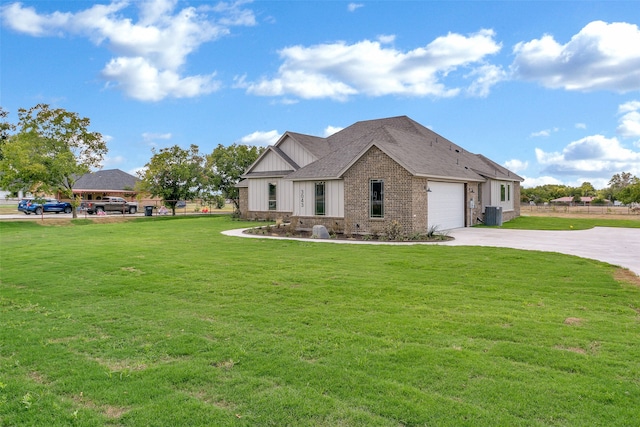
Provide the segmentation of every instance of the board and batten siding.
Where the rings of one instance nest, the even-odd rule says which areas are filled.
[[[315,216],[315,181],[301,181],[293,183],[293,193],[294,197],[293,216]],[[344,218],[344,180],[329,180],[325,182],[325,216],[329,217]]]
[[[295,162],[298,166],[303,167],[319,159],[314,156],[302,146],[298,143],[288,137],[282,143],[277,146],[281,150]]]
[[[514,210],[515,183],[511,181],[490,180],[490,194],[489,203],[484,206],[491,206],[502,207],[502,211],[510,211]],[[506,196],[504,201],[501,200],[501,195],[502,193],[501,186],[505,185]]]
[[[279,156],[275,153],[271,151],[267,153],[255,167],[252,171],[253,172],[284,171],[288,170],[292,170],[292,166],[286,162]]]
[[[269,184],[272,183],[276,185],[276,212],[291,212],[293,204],[292,201],[293,186],[291,181],[278,178],[254,178],[249,180],[248,193],[249,194],[248,207],[248,211],[268,211],[268,192]]]

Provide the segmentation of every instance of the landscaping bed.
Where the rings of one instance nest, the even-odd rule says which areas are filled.
[[[332,230],[328,230],[330,239],[335,240],[369,241],[404,242],[427,242],[446,241],[453,240],[453,237],[449,235],[447,231],[439,231],[434,226],[427,233],[416,233],[408,234],[402,233],[397,222],[394,221],[381,232],[367,233],[350,233],[336,232]],[[248,229],[244,231],[245,234],[260,235],[284,238],[297,238],[316,239],[320,237],[313,235],[312,230],[304,229],[297,229],[289,223],[284,224],[268,225]]]

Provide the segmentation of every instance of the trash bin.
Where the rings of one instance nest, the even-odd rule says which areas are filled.
[[[154,206],[145,206],[145,216],[152,216],[153,214],[153,210]]]

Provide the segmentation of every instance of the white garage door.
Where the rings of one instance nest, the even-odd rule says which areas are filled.
[[[444,230],[464,227],[465,204],[464,195],[464,184],[439,182],[429,182],[428,203],[428,227],[437,226],[437,230]]]

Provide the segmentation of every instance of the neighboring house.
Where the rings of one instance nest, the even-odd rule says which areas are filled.
[[[568,196],[551,200],[551,203],[568,204],[574,203],[574,197]],[[589,205],[598,197],[588,197],[582,196],[584,197],[580,197],[580,202],[577,203],[581,203],[585,205]],[[609,201],[605,199],[605,203],[609,203]]]
[[[83,200],[99,200],[107,196],[115,196],[122,197],[128,200],[132,200],[136,197],[137,193],[135,189],[136,183],[140,181],[138,178],[123,171],[118,169],[109,169],[85,174],[76,181],[73,190],[74,195],[80,195]]]
[[[286,132],[274,146],[270,146],[246,171],[241,182],[237,184],[240,194],[240,216],[247,219],[263,219],[291,221],[298,228],[309,228],[319,223],[337,232],[358,233],[382,232],[391,221],[399,221],[405,234],[425,232],[434,227],[443,230],[474,225],[481,219],[487,206],[501,207],[504,222],[520,215],[520,183],[524,179],[480,154],[471,153],[405,116],[358,122],[326,138]]]

